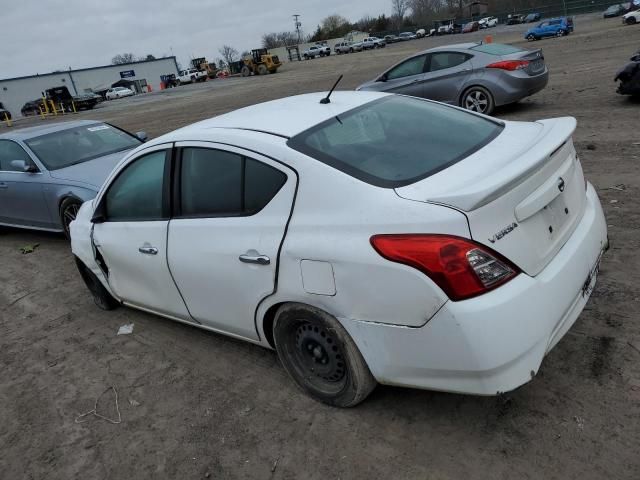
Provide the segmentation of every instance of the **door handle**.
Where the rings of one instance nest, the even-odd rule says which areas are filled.
[[[148,246],[144,246],[139,248],[139,252],[143,254],[152,255],[157,255],[158,251],[158,249],[154,247]]]
[[[249,252],[239,256],[239,260],[244,263],[249,263],[263,265],[270,265],[270,258],[265,255],[261,255],[256,252]]]

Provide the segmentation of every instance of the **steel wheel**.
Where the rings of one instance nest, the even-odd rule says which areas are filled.
[[[282,307],[276,316],[273,332],[276,350],[283,365],[294,381],[305,391],[315,399],[334,406],[347,407],[355,405],[363,400],[375,387],[376,383],[356,345],[338,321],[324,312],[309,306],[297,304],[289,304]]]
[[[476,87],[468,90],[463,99],[462,105],[465,109],[485,114],[489,114],[493,109],[493,100],[490,93],[483,88]]]

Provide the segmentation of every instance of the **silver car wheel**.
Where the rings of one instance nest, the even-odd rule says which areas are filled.
[[[489,100],[486,94],[479,90],[472,90],[466,94],[464,101],[464,105],[465,109],[481,113],[485,113],[489,105]]]

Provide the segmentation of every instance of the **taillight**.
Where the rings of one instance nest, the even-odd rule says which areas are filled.
[[[493,68],[506,70],[511,71],[519,70],[524,69],[528,66],[530,62],[526,60],[508,60],[504,61],[501,61],[486,65],[486,68]]]
[[[423,234],[386,234],[372,236],[370,241],[375,250],[383,257],[391,261],[407,265],[417,269],[425,274],[441,288],[452,301],[463,300],[483,294],[505,283],[521,272],[517,267],[497,253],[470,240],[455,236]]]

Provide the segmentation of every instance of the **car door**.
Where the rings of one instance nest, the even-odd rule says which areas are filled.
[[[297,181],[296,173],[274,160],[241,149],[208,143],[187,142],[180,143],[175,191],[180,192],[176,210],[169,225],[168,242],[168,256],[170,269],[193,318],[211,328],[249,339],[258,339],[254,318],[258,303],[274,291],[279,251],[292,210]]]
[[[420,97],[424,97],[425,66],[427,55],[423,54],[408,59],[386,72],[381,78],[384,83],[383,91],[391,93],[396,93]]]
[[[541,23],[538,28],[540,33],[540,37],[545,37],[549,36],[554,35],[554,32],[552,32],[553,28],[550,23],[550,22],[546,21]]]
[[[167,231],[170,213],[170,173],[172,158],[170,144],[145,150],[122,169],[100,196],[94,215],[93,241],[95,248],[97,263],[102,267],[109,284],[118,297],[126,303],[136,307],[180,319],[189,319],[189,314],[170,273],[167,262]]]
[[[58,227],[52,218],[45,201],[44,188],[48,178],[48,173],[44,173],[20,144],[11,140],[0,140],[0,223],[41,228],[54,228]],[[21,160],[33,168],[33,172],[25,172],[10,165],[13,160]]]
[[[459,98],[466,83],[473,70],[473,66],[471,61],[472,55],[461,52],[452,52],[444,51],[430,54],[426,63],[426,71],[424,85],[424,97],[443,102],[458,105]]]

